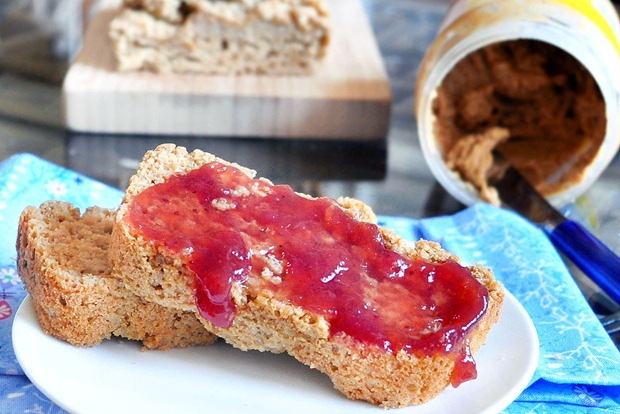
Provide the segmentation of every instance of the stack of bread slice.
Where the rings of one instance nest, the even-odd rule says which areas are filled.
[[[185,148],[166,143],[147,153],[128,187],[122,204],[116,213],[95,208],[80,216],[78,211],[65,204],[50,201],[39,208],[27,208],[21,217],[18,246],[20,273],[35,305],[39,321],[46,332],[77,345],[93,345],[113,334],[143,341],[146,347],[159,348],[210,343],[214,335],[242,350],[256,350],[290,354],[299,361],[328,375],[337,389],[351,399],[364,400],[387,408],[421,404],[435,397],[451,384],[459,385],[459,371],[483,345],[490,329],[498,320],[504,297],[503,288],[489,269],[479,265],[467,266],[458,264],[459,259],[435,243],[423,240],[411,245],[393,232],[376,226],[376,216],[364,203],[348,198],[320,202],[345,214],[337,219],[353,229],[367,229],[389,255],[397,255],[399,263],[422,263],[421,269],[436,269],[428,278],[438,277],[443,265],[470,275],[463,292],[448,292],[451,301],[474,290],[483,292],[477,316],[458,332],[446,331],[451,339],[437,347],[430,346],[426,333],[414,332],[414,336],[427,345],[419,348],[398,347],[396,342],[380,344],[348,329],[337,329],[333,315],[286,293],[290,275],[277,262],[258,268],[254,256],[242,277],[230,276],[227,294],[217,298],[230,306],[230,318],[222,322],[203,308],[200,296],[203,288],[194,269],[193,247],[189,246],[179,253],[170,247],[177,241],[155,239],[149,229],[152,223],[135,222],[135,211],[151,214],[148,207],[139,205],[141,195],[159,192],[162,185],[172,183],[208,168],[229,173],[248,184],[248,188],[234,187],[244,197],[254,197],[245,190],[256,188],[258,197],[278,189],[265,179],[254,179],[255,172],[198,150],[189,153]],[[237,232],[245,242],[251,255],[258,256],[265,246],[254,239],[242,228],[232,228],[224,215],[229,231]],[[383,313],[378,309],[383,326],[410,326],[396,308]],[[383,287],[372,292],[378,303],[388,303],[380,297],[396,291],[392,275],[378,284]],[[224,214],[237,207],[230,200],[212,204]],[[196,238],[216,237],[210,228],[195,227]],[[298,194],[300,205],[317,201],[310,196]],[[168,213],[173,215],[184,207],[177,202]],[[334,276],[347,290],[347,279],[339,279],[346,271]],[[440,325],[446,321],[436,321],[435,329],[442,333]],[[454,306],[446,303],[443,316]],[[169,224],[157,219],[156,224],[165,227]],[[212,268],[222,268],[213,258]],[[323,251],[315,252],[321,261]],[[221,188],[222,193],[230,193],[229,189]]]

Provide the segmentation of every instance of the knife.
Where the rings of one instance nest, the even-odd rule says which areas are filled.
[[[503,174],[499,173],[489,179],[489,184],[497,189],[502,205],[510,208],[539,226],[547,235],[555,247],[568,258],[587,276],[620,305],[620,258],[608,247],[583,226],[575,221],[567,218],[552,206],[527,180],[515,167],[500,154],[494,152],[494,157],[505,170]]]

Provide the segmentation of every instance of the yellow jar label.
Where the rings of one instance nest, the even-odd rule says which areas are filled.
[[[576,10],[588,18],[599,27],[599,28],[610,41],[620,55],[620,42],[617,35],[608,21],[602,13],[592,4],[592,0],[555,0],[566,5]]]

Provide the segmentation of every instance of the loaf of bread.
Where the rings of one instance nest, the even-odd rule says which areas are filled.
[[[108,253],[113,223],[113,212],[95,207],[86,210],[82,216],[79,210],[68,203],[49,200],[39,208],[27,207],[23,212],[20,219],[17,245],[19,274],[33,302],[37,317],[44,332],[80,347],[98,345],[102,340],[117,336],[142,342],[144,349],[164,349],[207,344],[214,341],[215,337],[204,329],[192,312],[179,311],[148,302],[131,293],[121,282],[111,277]]]
[[[256,234],[271,234],[274,227],[256,224],[256,233],[236,229],[236,218],[226,215],[242,208],[245,197],[262,197],[280,191],[265,179],[251,180],[247,186],[235,185],[213,189],[223,195],[207,203],[223,213],[221,221],[206,225],[186,211],[185,198],[204,190],[204,182],[178,191],[181,198],[168,199],[168,195],[157,196],[163,185],[170,184],[170,188],[204,168],[234,176],[255,177],[255,172],[198,150],[188,153],[185,148],[165,144],[147,153],[130,183],[115,219],[110,255],[115,277],[141,298],[180,311],[201,313],[200,319],[206,328],[239,349],[288,353],[301,362],[328,375],[336,388],[349,398],[363,400],[389,408],[423,403],[436,396],[451,384],[458,385],[461,365],[482,346],[491,327],[498,320],[504,296],[502,285],[496,281],[489,269],[478,265],[467,267],[456,264],[458,258],[440,248],[438,244],[423,240],[411,245],[391,231],[377,227],[375,215],[369,207],[356,200],[344,198],[335,203],[319,199],[328,209],[315,213],[368,233],[384,246],[385,255],[405,258],[394,262],[401,267],[385,277],[364,284],[364,307],[378,306],[371,310],[384,319],[382,326],[402,326],[403,331],[412,330],[403,310],[398,307],[403,301],[397,279],[409,277],[404,260],[421,262],[421,272],[428,268],[437,269],[426,275],[429,284],[440,277],[442,265],[469,271],[471,280],[462,292],[422,293],[411,297],[424,299],[425,294],[432,296],[437,308],[456,306],[445,295],[468,295],[470,290],[483,289],[486,303],[462,338],[450,339],[454,332],[448,332],[444,345],[428,342],[418,348],[396,347],[397,343],[372,337],[381,334],[362,324],[351,328],[364,334],[355,335],[346,330],[337,330],[335,313],[348,311],[352,319],[369,309],[319,310],[300,295],[287,294],[288,278],[298,277],[304,264],[295,268],[299,273],[288,272],[282,267],[291,266],[289,251],[277,253],[290,240],[274,239],[274,246],[255,241]],[[223,248],[235,263],[228,280],[230,286],[228,300],[221,285],[204,287],[205,280],[194,270],[196,265],[216,274],[226,264],[209,251],[207,260],[193,254],[203,247],[187,241],[186,229],[195,232],[198,241],[207,242],[216,250]],[[286,220],[285,214],[293,214],[283,228],[293,228],[298,237],[310,240],[309,249],[318,258],[315,263],[331,260],[330,253],[295,218],[303,211],[273,211],[266,207],[253,209],[268,220]],[[171,217],[181,214],[183,218],[172,224],[158,217],[151,222],[137,222],[135,218],[157,213],[151,199],[140,199],[147,194],[165,205],[164,209]],[[336,278],[345,293],[360,281],[339,279],[348,269],[348,257],[343,259],[331,275],[316,275],[326,284]],[[428,332],[440,330],[447,319],[436,319],[424,329],[413,333],[424,344]],[[174,228],[165,241],[156,239],[157,226]],[[336,295],[335,302],[349,302],[349,295],[327,291],[325,295]],[[229,311],[230,319],[217,319],[222,307]],[[246,245],[248,251],[236,247],[237,235]],[[333,206],[353,219],[350,223],[339,215]],[[354,233],[347,236],[354,240],[366,235]],[[297,195],[305,200],[318,201],[306,195]],[[290,203],[299,203],[283,192]],[[313,287],[303,293],[311,297]],[[422,303],[420,312],[428,310]],[[204,288],[207,296],[199,296]],[[210,301],[206,309],[200,306]],[[332,235],[320,236],[331,240]],[[302,271],[312,273],[314,268]]]
[[[313,73],[325,55],[329,42],[330,34],[328,14],[321,0],[125,0],[124,6],[111,23],[109,33],[113,46],[118,68],[122,71],[143,70],[166,73],[238,74],[303,75]]]

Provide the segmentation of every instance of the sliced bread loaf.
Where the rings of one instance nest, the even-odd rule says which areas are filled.
[[[123,8],[111,23],[109,34],[112,40],[119,71],[148,70],[165,73],[170,72],[183,73],[298,75],[314,73],[326,53],[330,34],[328,15],[322,0],[263,0],[253,1],[231,0],[125,0]]]

